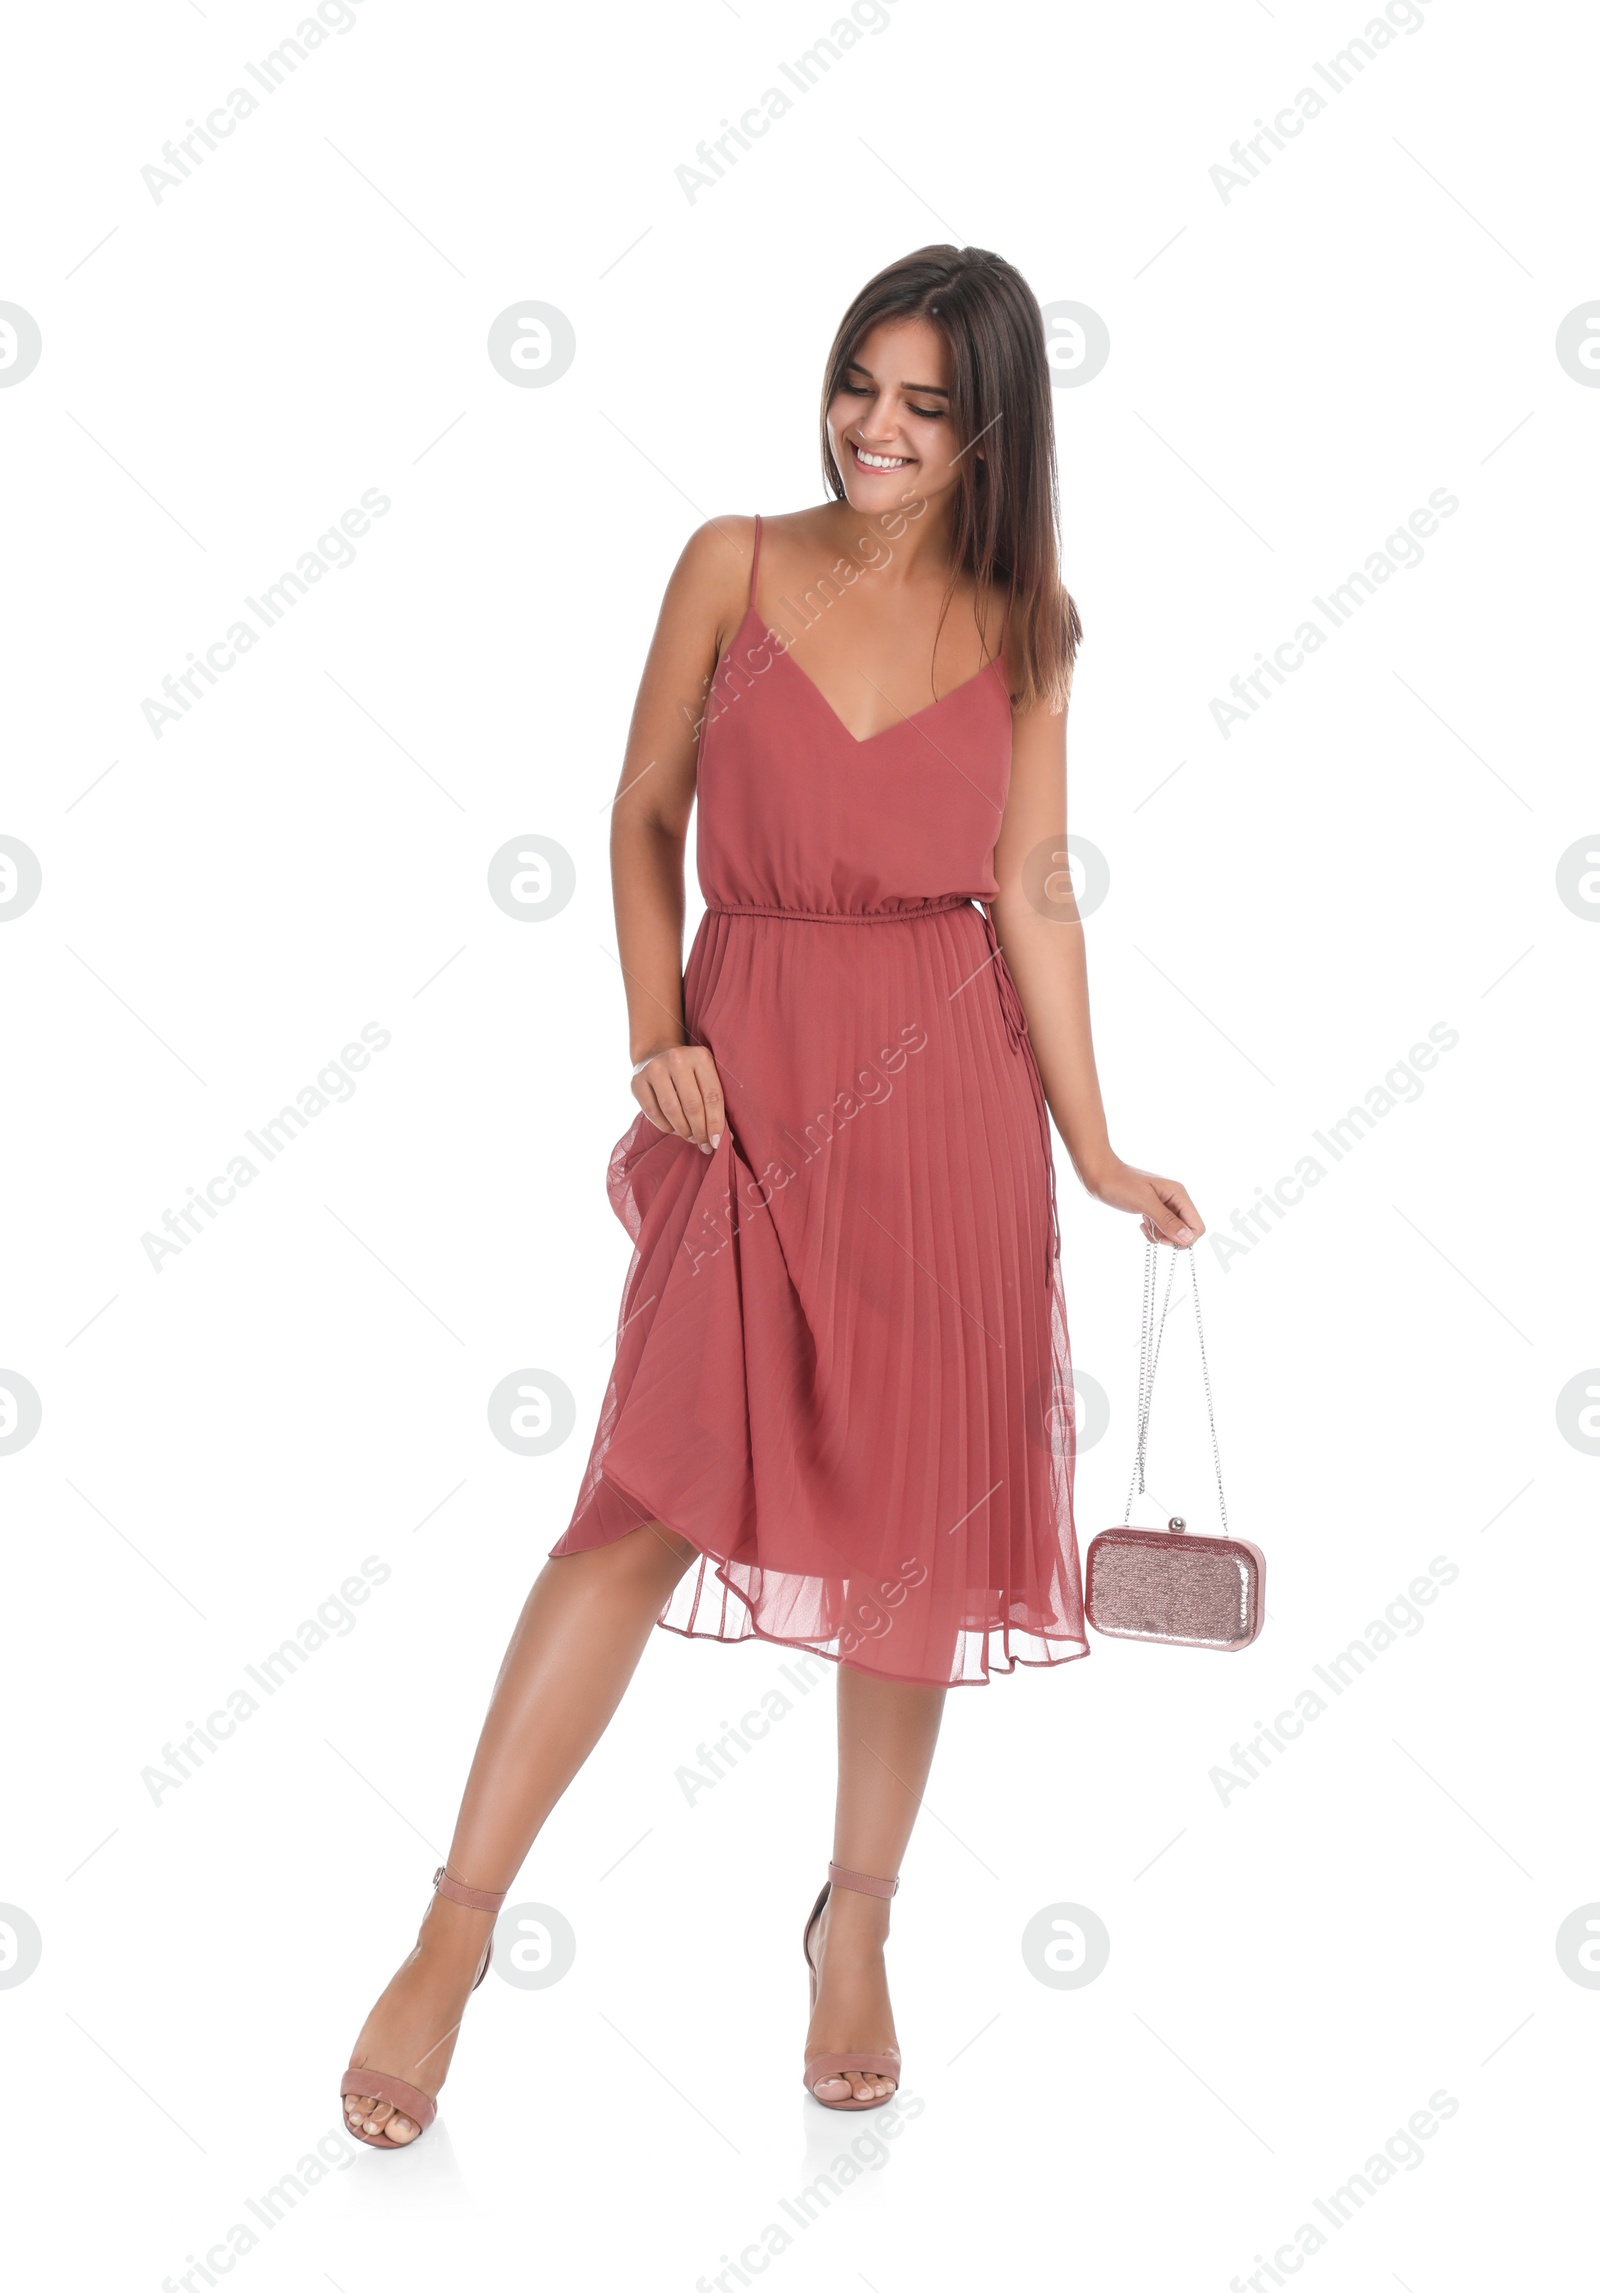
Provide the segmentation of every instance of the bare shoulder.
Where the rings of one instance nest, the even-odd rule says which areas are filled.
[[[745,610],[755,543],[755,520],[749,516],[722,516],[708,520],[693,531],[681,551],[668,583],[662,609],[664,621],[705,631],[719,644],[735,629]]]
[[[719,648],[732,635],[748,610],[757,540],[757,519],[752,515],[728,515],[710,519],[692,532],[677,562],[668,591],[668,607],[716,626]],[[809,570],[832,562],[837,555],[837,540],[827,505],[760,517],[762,565],[773,569],[780,587],[800,569]]]
[[[720,516],[707,521],[692,531],[678,559],[672,583],[710,600],[747,585],[755,543],[755,519],[750,516]]]
[[[772,566],[779,587],[792,580],[808,581],[837,567],[842,562],[838,503],[824,503],[789,512],[761,515],[763,566]]]

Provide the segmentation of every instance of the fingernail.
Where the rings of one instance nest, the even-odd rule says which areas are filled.
[[[1179,1241],[1186,1242],[1193,1238],[1192,1230],[1186,1225],[1180,1225],[1176,1230],[1176,1237]]]
[[[711,1148],[715,1149],[721,1142],[722,1133],[719,1132],[711,1134],[710,1143]]]

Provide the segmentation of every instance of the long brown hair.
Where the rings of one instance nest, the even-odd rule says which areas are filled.
[[[828,356],[822,395],[822,456],[825,480],[834,498],[846,497],[829,439],[826,414],[864,337],[882,321],[922,318],[937,326],[949,349],[951,422],[962,441],[984,440],[983,456],[963,454],[953,510],[954,583],[962,573],[1006,592],[1020,704],[1065,705],[1082,630],[1077,610],[1061,579],[1056,537],[1058,504],[1051,384],[1040,305],[1020,273],[1002,257],[981,248],[934,243],[898,260],[869,280],[846,311]]]

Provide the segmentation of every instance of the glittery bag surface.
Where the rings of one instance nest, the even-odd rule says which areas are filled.
[[[1265,1556],[1255,1544],[1229,1536],[1209,1376],[1200,1317],[1197,1270],[1191,1246],[1189,1260],[1223,1532],[1221,1536],[1191,1535],[1182,1516],[1172,1515],[1165,1529],[1123,1525],[1103,1531],[1090,1542],[1085,1561],[1085,1612],[1092,1627],[1102,1635],[1229,1651],[1246,1647],[1259,1635],[1264,1619]],[[1159,1325],[1155,1316],[1155,1246],[1147,1237],[1136,1457],[1126,1510],[1132,1512],[1135,1487],[1144,1494],[1146,1453],[1154,1373],[1172,1290],[1173,1264]]]
[[[1085,1607],[1091,1625],[1103,1635],[1225,1650],[1244,1648],[1258,1636],[1263,1620],[1264,1556],[1254,1544],[1232,1538],[1191,1535],[1176,1515],[1165,1530],[1125,1526],[1102,1531],[1090,1544],[1086,1558]]]

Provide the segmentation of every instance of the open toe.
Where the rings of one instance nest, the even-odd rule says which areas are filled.
[[[892,2046],[882,2051],[821,2053],[806,2060],[803,2076],[808,2093],[823,2107],[838,2110],[872,2109],[885,2105],[897,2089],[901,2073],[898,2049]],[[828,1881],[819,1896],[804,1930],[803,1948],[809,1975],[812,2011],[815,2016],[819,1986],[818,1970],[811,1951],[812,1935],[835,1887],[888,1900],[896,1892],[899,1882],[880,1879],[830,1862]]]
[[[436,2115],[436,2098],[406,2080],[353,2061],[342,2077],[340,2092],[347,2131],[356,2139],[377,2149],[390,2150],[411,2146],[426,2130]],[[433,1878],[437,1893],[470,1909],[495,1913],[503,1905],[505,1893],[470,1888],[451,1878],[442,1865]],[[487,1974],[492,1954],[492,1930],[479,1962],[472,1986],[475,1990]]]

